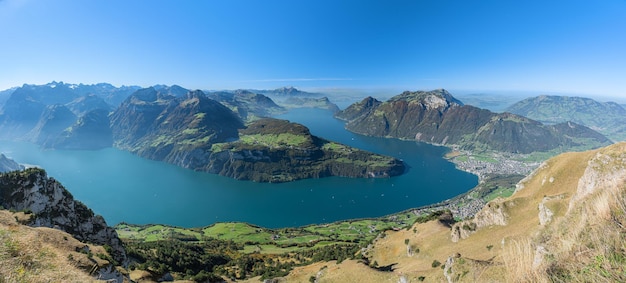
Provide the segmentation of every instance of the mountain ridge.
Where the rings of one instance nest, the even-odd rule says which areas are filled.
[[[55,228],[67,232],[80,240],[100,245],[108,245],[111,249],[113,258],[120,263],[125,263],[127,259],[125,251],[115,230],[108,226],[102,216],[95,215],[92,210],[80,202],[75,200],[71,194],[58,182],[53,178],[49,177],[43,169],[35,168],[29,168],[22,171],[16,171],[0,174],[0,205],[6,209],[13,209],[19,211],[29,211],[33,215],[25,222],[30,226]]]
[[[626,109],[614,102],[599,102],[590,98],[578,97],[561,96],[541,95],[524,99],[506,108],[506,111],[540,121],[544,123],[561,123],[569,121],[589,127],[613,139],[618,141],[626,139]]]
[[[382,102],[370,97],[351,105],[344,110],[336,114],[336,118],[347,120],[346,129],[360,134],[383,137],[390,137],[413,140],[443,145],[451,145],[470,150],[492,150],[517,153],[530,153],[540,151],[548,151],[558,148],[569,148],[577,146],[596,146],[607,145],[611,142],[603,136],[586,127],[572,123],[566,125],[577,130],[568,130],[569,136],[562,132],[568,128],[562,126],[545,126],[538,122],[524,117],[507,113],[500,114],[463,104],[443,89],[431,91],[405,92]]]

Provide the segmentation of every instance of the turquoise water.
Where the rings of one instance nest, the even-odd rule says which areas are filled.
[[[27,143],[0,141],[0,151],[19,162],[39,166],[47,170],[48,175],[62,182],[72,194],[99,214],[103,215],[109,224],[115,224],[123,221],[136,224],[158,223],[188,227],[204,226],[220,221],[242,221],[273,228],[322,223],[348,219],[380,216],[444,200],[464,192],[476,185],[477,177],[455,169],[453,164],[443,159],[445,148],[420,143],[356,135],[343,129],[343,122],[337,120],[324,110],[305,109],[279,117],[307,125],[314,134],[363,149],[403,159],[410,167],[407,173],[402,176],[384,179],[356,179],[335,177],[304,180],[280,184],[273,184],[239,181],[215,175],[191,171],[161,162],[147,160],[113,148],[94,151],[41,150],[35,145]]]

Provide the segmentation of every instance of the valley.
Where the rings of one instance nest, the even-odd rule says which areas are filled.
[[[50,1],[0,0],[0,283],[163,283],[415,283],[514,282],[553,283],[626,282],[626,36],[626,1],[332,1]]]
[[[410,257],[421,254],[433,265],[451,267],[429,243],[419,247],[411,238],[425,227],[428,232],[417,241],[440,243],[443,231],[451,230],[452,241],[459,241],[486,225],[478,220],[493,203],[513,197],[521,184],[545,165],[544,160],[567,151],[580,151],[610,144],[605,137],[584,126],[571,123],[547,126],[524,117],[506,113],[500,114],[465,105],[446,91],[406,92],[382,102],[370,97],[338,111],[326,97],[286,88],[270,92],[279,103],[252,91],[216,92],[188,91],[180,86],[155,86],[134,91],[116,108],[103,109],[100,99],[93,110],[85,106],[74,112],[59,104],[34,107],[43,114],[37,123],[21,124],[11,112],[0,115],[3,128],[22,129],[34,125],[23,137],[0,143],[1,149],[22,162],[43,167],[66,185],[77,188],[73,193],[115,225],[115,236],[106,236],[122,242],[130,260],[116,274],[142,283],[166,278],[200,281],[277,279],[291,281],[339,280],[342,266],[381,280],[398,277],[397,268],[402,270],[399,280],[421,281],[430,278],[441,279],[440,274],[413,267],[405,269],[403,260],[390,259],[389,249],[399,250],[398,237],[404,237],[405,254]],[[100,257],[110,263],[125,261],[106,244],[108,251]],[[31,209],[13,202],[4,204],[27,219]],[[463,279],[474,267],[464,265],[454,281]],[[52,222],[29,222],[22,220],[21,224],[53,226]],[[37,211],[31,218],[58,213]],[[84,240],[84,236],[67,227],[66,231]],[[7,168],[19,168],[10,161],[3,161]],[[99,269],[111,268],[104,261]],[[288,97],[291,92],[302,96]]]

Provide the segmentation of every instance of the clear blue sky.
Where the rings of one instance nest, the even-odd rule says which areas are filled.
[[[291,85],[303,88],[326,87],[423,89],[438,88],[477,90],[525,90],[596,94],[626,97],[626,0],[579,1],[533,0],[471,0],[353,1],[325,0],[249,1],[227,0],[222,1],[94,0],[0,0],[0,90],[26,83],[40,84],[54,80],[75,83],[107,82],[117,85],[179,84],[185,87],[207,89],[268,88]]]

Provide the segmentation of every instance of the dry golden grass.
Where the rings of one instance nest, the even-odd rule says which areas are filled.
[[[93,254],[106,253],[102,247],[83,244],[64,232],[58,230],[46,228],[33,228],[18,224],[13,213],[0,209],[0,282],[99,282],[89,275],[87,271],[93,267],[108,263],[94,256],[90,259],[87,254],[75,251],[87,245]]]
[[[514,282],[530,281],[535,282],[616,282],[625,280],[624,265],[626,261],[624,229],[626,219],[623,215],[626,201],[624,197],[626,190],[622,175],[619,179],[595,185],[595,193],[572,202],[572,198],[577,192],[578,182],[590,161],[597,153],[626,156],[626,147],[621,143],[601,150],[560,156],[550,161],[548,171],[558,179],[562,179],[566,182],[554,182],[560,191],[548,191],[553,194],[560,193],[566,196],[563,200],[554,200],[551,208],[555,213],[554,221],[526,236],[516,240],[503,255],[509,277]],[[536,195],[542,192],[535,189],[541,185],[536,183],[544,179],[534,178],[535,184],[526,187],[534,189]],[[624,161],[617,160],[620,164],[609,165],[609,170],[619,170]],[[612,172],[600,172],[597,174],[612,174]]]
[[[618,162],[624,163],[626,159],[626,143],[620,143],[600,150],[563,154],[548,161],[523,183],[524,187],[508,198],[493,200],[492,205],[503,206],[508,217],[506,226],[493,225],[481,228],[470,236],[455,243],[451,241],[450,229],[436,221],[415,225],[412,229],[399,231],[387,231],[386,236],[376,241],[368,257],[379,266],[394,265],[394,272],[380,272],[359,264],[348,261],[338,265],[331,263],[317,264],[296,269],[286,278],[295,280],[286,282],[307,282],[311,275],[316,275],[322,266],[327,266],[319,282],[397,282],[401,275],[411,282],[447,282],[443,269],[432,265],[435,260],[444,264],[450,256],[454,262],[448,274],[454,282],[626,282],[626,186],[623,181],[605,181],[606,187],[597,187],[595,193],[580,199],[575,199],[570,209],[570,203],[577,192],[578,183],[588,166],[590,160],[599,153],[618,157]],[[553,213],[552,220],[540,226],[538,206],[541,202]],[[406,239],[412,247],[420,250],[412,255],[407,254]],[[621,165],[605,164],[604,170],[610,171]],[[620,162],[619,156],[625,157]]]
[[[340,282],[351,283],[374,282],[390,282],[397,283],[401,275],[393,272],[384,272],[378,271],[353,260],[347,260],[338,264],[334,261],[328,262],[321,262],[301,267],[296,268],[287,276],[281,279],[281,282],[299,282],[306,283],[310,282],[311,277],[315,277],[318,283],[327,283]],[[240,282],[259,282],[259,278],[253,278],[246,281],[237,281]]]

